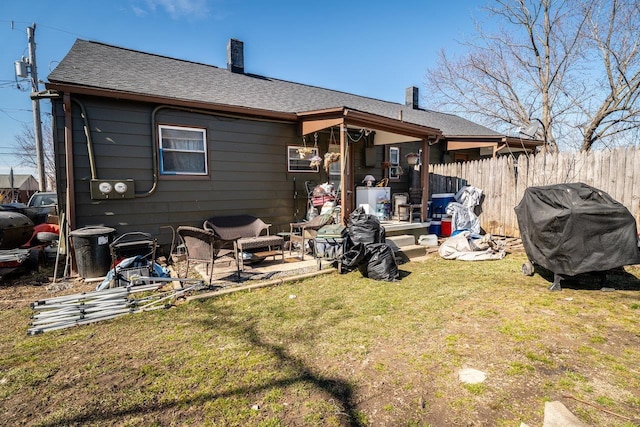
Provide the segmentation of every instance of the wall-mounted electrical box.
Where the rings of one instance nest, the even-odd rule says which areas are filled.
[[[134,180],[130,179],[123,179],[119,180],[109,179],[92,179],[90,185],[91,198],[95,200],[116,199],[129,199],[135,197],[135,193]]]

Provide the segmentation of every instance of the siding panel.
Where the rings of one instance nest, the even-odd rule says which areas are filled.
[[[160,244],[168,248],[172,235],[168,226],[191,225],[199,227],[208,216],[248,213],[261,217],[266,222],[273,224],[272,232],[285,230],[301,207],[294,206],[293,177],[300,195],[298,204],[306,203],[305,180],[312,179],[321,182],[322,177],[317,174],[287,174],[287,145],[302,145],[295,124],[242,119],[162,109],[156,113],[157,122],[162,123],[206,128],[208,141],[209,177],[186,178],[160,177],[155,193],[149,196],[126,200],[90,200],[91,169],[88,149],[79,108],[73,103],[73,138],[76,209],[76,228],[99,224],[115,227],[118,235],[133,231],[149,232],[158,237]],[[153,167],[152,155],[156,145],[152,138],[152,113],[155,106],[141,103],[106,101],[86,97],[81,100],[87,112],[97,175],[100,179],[134,179],[137,192],[145,192],[152,187]],[[59,174],[64,178],[64,115],[57,104],[57,147],[59,154]]]

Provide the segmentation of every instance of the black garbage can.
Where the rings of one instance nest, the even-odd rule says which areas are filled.
[[[105,276],[109,271],[111,262],[110,245],[115,229],[109,227],[99,226],[88,226],[70,232],[75,253],[75,258],[79,275],[83,278],[93,278]]]

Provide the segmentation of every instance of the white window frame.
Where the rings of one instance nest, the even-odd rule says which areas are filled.
[[[198,176],[204,176],[208,175],[208,142],[206,129],[193,127],[169,125],[158,125],[158,141],[159,159],[158,157],[160,175],[167,176],[187,175]],[[191,153],[200,153],[204,158],[204,171],[200,172],[188,171],[165,171],[164,166],[164,152],[180,153],[178,152]],[[203,144],[203,150],[192,150],[169,148],[163,148],[163,130],[176,130],[196,133],[201,135],[201,140]]]
[[[400,147],[389,147],[389,159],[390,163],[389,174],[389,180],[400,180]]]
[[[309,148],[313,151],[303,159],[302,159],[298,153],[298,149],[305,147],[303,146],[287,146],[287,162],[288,172],[303,173],[315,173],[319,172],[319,167],[311,167],[310,165],[312,157],[319,155],[319,151],[317,147],[306,147]]]

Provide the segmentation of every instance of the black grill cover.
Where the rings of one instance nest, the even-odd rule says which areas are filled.
[[[640,264],[640,258],[636,222],[627,208],[602,191],[582,183],[569,183],[527,188],[520,203],[515,208],[523,245],[529,260],[557,274],[572,276],[588,272],[605,271],[626,265]]]

